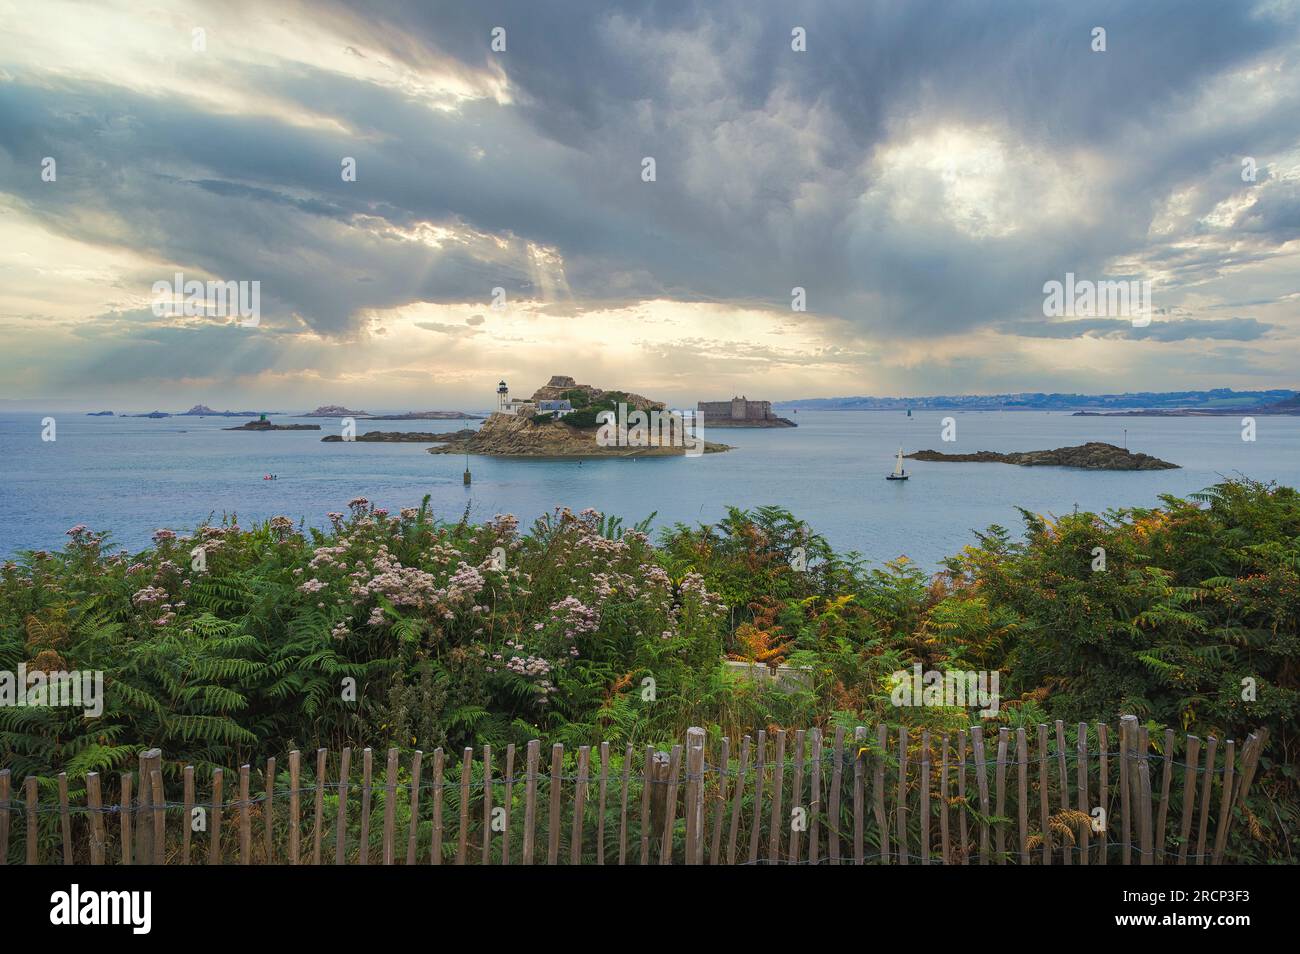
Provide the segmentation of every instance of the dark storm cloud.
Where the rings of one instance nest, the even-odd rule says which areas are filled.
[[[189,101],[82,82],[0,82],[0,186],[56,231],[85,241],[125,247],[224,279],[261,281],[266,325],[344,335],[355,332],[362,312],[415,302],[487,301],[495,285],[526,297],[540,286],[528,245],[557,250],[566,286],[550,292],[563,301],[630,301],[653,296],[787,308],[792,285],[807,288],[810,309],[901,337],[957,332],[1037,310],[1043,282],[1069,271],[1100,277],[1105,262],[1123,254],[1197,274],[1219,268],[1222,250],[1151,242],[1152,215],[1168,194],[1189,187],[1202,214],[1242,188],[1236,158],[1295,146],[1298,99],[1279,90],[1257,109],[1238,109],[1209,126],[1182,123],[1213,83],[1229,72],[1289,51],[1292,59],[1276,82],[1295,81],[1296,19],[1290,7],[1173,2],[1039,3],[684,2],[439,4],[372,2],[283,4],[284,16],[323,23],[342,39],[417,70],[442,62],[468,75],[503,71],[512,101],[468,100],[455,111],[437,111],[406,92],[321,69],[240,66],[242,82],[338,126],[287,123],[283,116],[211,112]],[[1102,191],[1078,197],[1087,214],[1057,218],[1039,210],[1041,181],[1017,182],[1018,166],[1001,174],[1020,223],[1007,232],[956,229],[944,216],[950,183],[932,169],[903,170],[901,181],[881,182],[873,162],[882,148],[947,124],[991,131],[1010,158],[1087,151]],[[1252,239],[1235,257],[1263,257],[1297,234],[1296,194],[1266,182],[1273,190],[1232,225]],[[1268,326],[1236,318],[1228,322],[1170,322],[1131,332],[1153,340],[1259,337]],[[453,229],[440,246],[413,240],[409,233],[427,222]],[[45,154],[60,158],[59,186],[41,183],[34,171]],[[1088,35],[1097,24],[1107,28],[1107,53],[1091,53]],[[357,158],[358,181],[345,184],[338,173],[344,155]],[[1018,334],[1059,337],[1056,326],[1030,321]],[[808,53],[790,51],[790,29],[807,28]],[[658,182],[640,181],[642,156],[656,157]],[[1191,213],[1168,240],[1204,232]],[[507,29],[507,52],[489,50],[490,30]],[[899,196],[918,203],[919,216],[898,211]]]

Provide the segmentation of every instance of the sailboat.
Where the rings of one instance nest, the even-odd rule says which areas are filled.
[[[894,472],[886,476],[886,480],[907,480],[910,476],[903,470],[903,452],[901,446],[898,451]]]

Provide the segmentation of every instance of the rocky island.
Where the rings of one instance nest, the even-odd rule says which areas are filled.
[[[364,411],[354,411],[338,405],[325,405],[301,416],[312,418],[319,417],[351,417],[355,419],[378,420],[482,420],[484,416],[471,414],[461,411],[440,411],[436,410],[414,411],[386,415],[374,414]]]
[[[228,431],[273,431],[320,430],[320,425],[314,424],[288,424],[284,425],[274,424],[268,421],[263,418],[237,426],[222,429]]]
[[[571,376],[556,375],[528,399],[511,399],[505,381],[498,386],[498,408],[479,429],[428,450],[433,454],[470,454],[487,456],[574,459],[696,455],[730,450],[729,446],[706,441],[694,426],[684,431],[680,417],[672,414],[662,403],[632,392],[605,390],[576,382]]]
[[[1104,442],[1090,442],[1082,445],[1046,450],[1005,453],[988,451],[960,454],[951,454],[925,449],[904,456],[921,461],[958,462],[994,462],[1026,466],[1054,466],[1096,470],[1154,470],[1179,469],[1178,465],[1144,454],[1131,452],[1123,448]]]
[[[444,442],[454,440],[465,440],[477,433],[474,429],[466,428],[457,431],[440,433],[424,432],[370,431],[353,438],[353,442],[404,442],[427,443]],[[347,442],[341,435],[331,435],[321,438],[321,442]]]

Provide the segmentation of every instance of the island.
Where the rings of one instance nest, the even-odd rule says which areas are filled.
[[[197,416],[204,417],[209,416],[232,417],[260,417],[260,412],[248,410],[240,411],[216,411],[203,404],[197,404],[185,412],[181,412],[175,416]]]
[[[706,441],[694,427],[684,434],[680,419],[662,403],[632,392],[604,389],[577,383],[571,376],[556,375],[526,399],[511,398],[504,380],[497,387],[498,408],[478,430],[468,430],[466,435],[429,449],[429,454],[468,454],[502,457],[569,459],[693,456],[730,450],[729,446]]]
[[[339,405],[324,405],[302,415],[304,417],[351,417],[356,419],[377,420],[483,420],[485,416],[472,414],[461,411],[442,411],[438,410],[412,411],[395,414],[374,414],[364,411],[351,410]]]
[[[1090,442],[1082,445],[1046,450],[1005,453],[982,451],[973,453],[953,454],[924,450],[905,455],[909,460],[945,462],[994,462],[1026,466],[1054,466],[1094,470],[1156,470],[1179,469],[1178,465],[1141,453],[1134,453],[1112,444],[1101,442]]]
[[[88,412],[86,416],[115,416],[111,410],[105,410],[107,411],[92,412]]]
[[[702,401],[697,403],[697,414],[707,427],[738,428],[773,428],[796,427],[799,425],[789,419],[773,414],[771,402],[751,400],[744,396],[734,396],[728,401]]]
[[[467,428],[452,432],[439,433],[425,432],[371,431],[355,437],[351,441],[347,441],[340,435],[329,435],[321,438],[321,442],[406,442],[425,443],[444,442],[452,440],[465,440],[477,433],[474,429]]]
[[[285,431],[308,430],[320,430],[320,424],[290,424],[282,425],[269,422],[263,418],[237,426],[222,429],[228,431]]]

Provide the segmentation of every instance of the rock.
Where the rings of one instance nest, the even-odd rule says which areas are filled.
[[[427,443],[444,442],[450,440],[463,440],[477,433],[475,430],[466,428],[455,432],[445,433],[418,432],[376,431],[367,432],[354,438],[354,442],[410,442]],[[329,435],[321,439],[322,442],[344,442],[342,435]]]
[[[1102,442],[1091,442],[1083,445],[1037,451],[1005,453],[986,451],[963,454],[950,454],[932,450],[924,450],[905,455],[909,459],[924,461],[951,462],[996,462],[1026,466],[1056,466],[1100,470],[1154,470],[1179,469],[1178,465],[1144,454],[1131,452],[1118,446]]]
[[[684,455],[686,448],[679,446],[630,447],[626,446],[602,447],[597,444],[598,428],[578,428],[556,421],[497,413],[492,415],[477,431],[469,431],[467,436],[451,440],[442,446],[428,449],[431,454],[469,454],[506,457],[579,458],[612,458]],[[729,446],[705,441],[703,453],[713,453],[729,450]]]
[[[316,408],[313,412],[308,412],[302,415],[304,417],[369,417],[368,412],[351,410],[343,406],[335,405],[327,405]]]
[[[295,424],[279,425],[263,420],[256,420],[237,426],[222,429],[228,431],[264,431],[307,430],[320,430],[320,425],[312,424]]]

